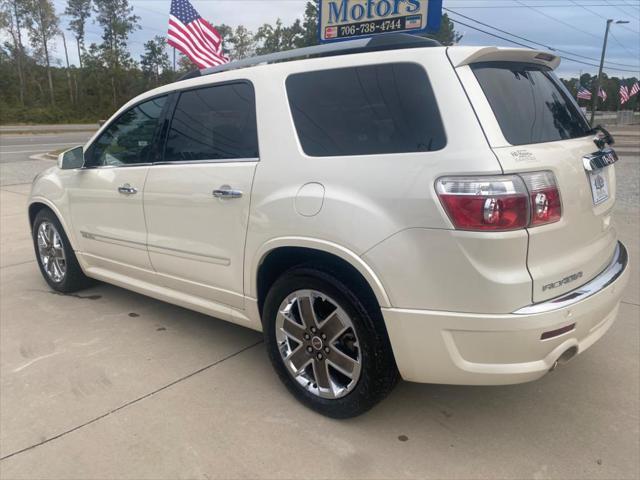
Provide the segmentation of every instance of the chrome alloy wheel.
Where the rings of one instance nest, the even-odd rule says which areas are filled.
[[[55,226],[48,221],[44,221],[39,225],[37,233],[37,242],[39,255],[41,263],[47,275],[53,282],[58,283],[62,282],[66,274],[67,268],[66,258],[61,237]]]
[[[317,291],[311,290],[298,290],[289,295],[280,305],[275,324],[278,349],[288,371],[296,381],[308,391],[322,398],[335,399],[345,396],[355,388],[360,377],[362,356],[354,326],[349,316],[333,299]]]

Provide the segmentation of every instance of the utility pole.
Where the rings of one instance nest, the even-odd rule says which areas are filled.
[[[611,24],[615,21],[612,19],[607,19],[606,23],[606,27],[601,56],[595,90],[592,93],[592,109],[590,121],[591,125],[593,126],[595,116],[595,112],[597,108],[598,100],[598,96],[601,87],[603,66],[606,52],[609,31]],[[617,24],[622,24],[629,23],[629,21],[618,20],[614,22]]]
[[[63,42],[64,49],[66,62],[66,73],[68,85],[70,100],[72,106],[74,102],[74,99],[71,79],[69,59],[68,54],[65,35],[61,30],[60,34],[62,38]]]

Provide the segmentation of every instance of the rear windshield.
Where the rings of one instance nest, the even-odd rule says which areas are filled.
[[[586,136],[590,133],[589,125],[576,103],[554,73],[545,67],[536,65],[516,63],[479,63],[471,66],[491,106],[506,139],[511,145],[520,145],[555,141]]]

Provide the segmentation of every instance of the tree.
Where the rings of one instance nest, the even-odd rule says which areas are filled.
[[[316,45],[318,42],[318,9],[317,2],[310,1],[306,3],[302,26],[303,32],[301,36],[297,38],[296,48],[299,48]]]
[[[170,67],[169,57],[166,51],[166,38],[161,36],[155,36],[155,38],[146,42],[144,45],[145,50],[140,63],[142,70],[147,77],[152,77],[154,86],[160,85],[160,78],[161,72],[169,71]]]
[[[58,27],[59,21],[54,6],[51,0],[27,0],[28,15],[25,16],[25,23],[31,44],[34,49],[35,56],[38,61],[44,61],[48,80],[51,104],[55,106],[55,96],[50,61],[50,41],[60,32]]]
[[[194,64],[189,58],[184,55],[180,53],[177,63],[177,77],[180,77],[195,69],[194,68]]]
[[[2,28],[7,30],[13,42],[13,54],[16,64],[18,74],[19,86],[19,97],[21,106],[25,105],[25,94],[26,86],[24,67],[24,46],[22,42],[22,37],[21,30],[23,26],[21,22],[26,8],[24,0],[1,0],[0,5],[0,13],[2,20]]]
[[[222,40],[222,48],[224,55],[229,56],[231,53],[231,48],[233,33],[233,28],[225,24],[222,24],[214,26],[220,35]]]
[[[232,47],[231,55],[235,61],[252,56],[255,52],[255,40],[252,32],[242,25],[238,25],[233,33],[230,40]]]
[[[64,13],[70,17],[69,28],[73,32],[76,39],[80,68],[82,68],[82,53],[84,52],[85,26],[91,14],[91,0],[68,0],[67,6]]]
[[[129,4],[128,0],[94,0],[94,8],[97,15],[96,19],[99,25],[103,28],[102,43],[100,47],[104,61],[111,73],[112,98],[114,109],[118,104],[118,84],[122,67],[131,67],[131,58],[127,48],[127,41],[130,33],[140,27],[137,23],[139,17],[133,14],[133,8]]]
[[[265,24],[259,28],[254,38],[259,44],[256,50],[257,55],[262,55],[291,49],[296,47],[303,35],[304,31],[299,20],[287,28],[283,26],[281,19],[277,19],[275,27],[269,24]]]
[[[454,24],[449,17],[447,13],[443,13],[441,20],[441,24],[438,32],[434,34],[429,36],[439,41],[443,45],[448,46],[457,44],[464,36],[455,30]]]

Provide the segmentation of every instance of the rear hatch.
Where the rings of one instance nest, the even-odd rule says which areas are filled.
[[[490,144],[505,174],[541,171],[549,171],[554,174],[561,198],[562,216],[558,222],[528,228],[529,240],[527,263],[533,282],[533,302],[541,302],[577,288],[586,283],[606,268],[614,253],[616,245],[616,235],[610,221],[616,193],[615,165],[611,165],[591,172],[585,168],[583,157],[599,150],[593,141],[594,135],[583,113],[552,70],[560,63],[557,58],[547,53],[528,50],[489,48],[449,55],[479,117]]]

